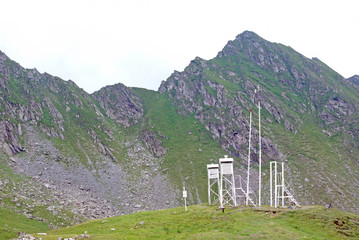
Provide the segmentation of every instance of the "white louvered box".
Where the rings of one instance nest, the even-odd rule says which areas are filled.
[[[219,177],[219,165],[217,164],[208,164],[207,166],[208,174],[208,178],[211,179],[218,179]]]
[[[220,170],[222,175],[225,174],[233,174],[233,158],[226,158],[229,156],[225,155],[225,158],[223,158],[219,159],[220,166]]]

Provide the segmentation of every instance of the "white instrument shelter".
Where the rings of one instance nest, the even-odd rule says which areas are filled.
[[[219,177],[219,164],[207,164],[208,176],[209,179],[218,179]]]
[[[225,154],[224,158],[220,158],[219,161],[221,169],[221,174],[233,174],[233,158],[228,158],[227,154],[226,156]]]

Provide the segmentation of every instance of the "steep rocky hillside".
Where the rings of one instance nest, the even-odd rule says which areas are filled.
[[[89,219],[128,213],[141,210],[166,208],[181,205],[181,190],[184,185],[188,191],[188,202],[193,203],[207,202],[207,181],[206,164],[215,162],[226,153],[235,158],[236,174],[245,174],[247,155],[250,108],[254,114],[252,156],[252,172],[251,187],[257,191],[258,163],[258,99],[262,105],[263,189],[264,198],[268,201],[268,165],[271,160],[285,161],[286,165],[286,177],[298,201],[304,204],[329,204],[348,211],[359,212],[359,159],[359,93],[355,79],[345,79],[318,59],[309,59],[287,46],[267,41],[252,32],[244,32],[231,41],[211,60],[196,58],[181,72],[175,72],[161,84],[158,92],[137,88],[128,88],[121,84],[105,87],[92,94],[88,94],[71,81],[64,81],[47,73],[41,74],[35,69],[24,69],[0,51],[0,185],[0,206],[41,221],[52,227],[72,224]]]
[[[155,209],[176,206],[178,196],[171,188],[171,183],[167,176],[159,171],[159,162],[144,145],[139,136],[139,125],[143,112],[141,100],[125,86],[119,84],[112,87],[111,94],[106,87],[93,94],[93,97],[78,87],[71,81],[64,81],[47,73],[41,74],[35,69],[24,69],[0,51],[0,145],[2,152],[0,159],[0,195],[1,205],[35,219],[45,221],[52,226],[66,225],[86,219],[117,215],[145,209]],[[109,106],[110,101],[114,104]]]
[[[264,132],[262,146],[266,166],[265,173],[268,177],[266,168],[271,160],[285,161],[288,167],[287,177],[300,201],[307,204],[332,202],[346,210],[358,211],[359,198],[357,190],[359,186],[358,158],[359,122],[359,93],[353,87],[353,83],[345,79],[316,58],[308,59],[291,48],[283,45],[266,41],[254,33],[247,31],[237,36],[235,40],[229,42],[215,58],[208,61],[197,57],[181,72],[174,72],[159,88],[160,93],[168,95],[180,114],[187,116],[194,115],[220,144],[224,150],[240,158],[241,164],[245,165],[248,144],[249,118],[249,110],[253,109],[256,118],[258,100],[261,100]],[[258,159],[258,125],[255,119],[253,146],[251,159],[255,164]]]

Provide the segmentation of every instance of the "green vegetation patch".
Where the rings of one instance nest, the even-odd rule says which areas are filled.
[[[168,152],[163,158],[163,163],[161,167],[163,172],[168,175],[174,185],[181,189],[184,182],[188,188],[189,194],[192,202],[199,202],[198,199],[205,199],[207,192],[206,188],[202,188],[207,185],[207,172],[206,165],[215,159],[222,157],[225,153],[221,148],[220,144],[213,139],[201,123],[192,115],[188,116],[184,116],[177,113],[176,108],[169,100],[167,94],[160,94],[156,92],[143,89],[134,88],[133,91],[144,100],[144,106],[145,112],[144,116],[146,124],[142,124],[155,133],[158,131],[167,137],[167,139],[161,139],[163,146],[167,148]]]
[[[0,239],[10,239],[16,237],[18,233],[23,232],[44,232],[50,230],[50,228],[45,224],[47,223],[40,222],[32,219],[28,219],[24,216],[20,214],[18,214],[10,210],[2,208],[0,208]]]
[[[186,213],[183,207],[171,209],[155,211],[146,211],[128,215],[97,220],[88,221],[82,224],[66,228],[49,231],[47,236],[42,239],[57,239],[60,237],[72,237],[86,233],[92,237],[91,239],[292,239],[358,239],[359,235],[359,216],[357,215],[333,209],[328,210],[323,207],[308,207],[299,210],[277,209],[266,207],[259,209],[242,208],[226,209],[224,213],[217,210],[215,206],[199,205],[189,207]]]

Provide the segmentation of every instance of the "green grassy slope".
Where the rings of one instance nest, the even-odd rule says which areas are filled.
[[[145,111],[143,128],[149,128],[156,134],[158,130],[169,139],[162,140],[164,147],[168,148],[168,153],[163,158],[162,170],[167,173],[174,185],[181,189],[183,184],[185,184],[194,203],[199,199],[205,199],[207,192],[205,187],[207,183],[207,175],[206,164],[213,162],[217,162],[219,158],[226,154],[221,148],[219,143],[212,139],[202,124],[192,116],[184,116],[177,113],[176,108],[169,100],[166,94],[161,95],[157,92],[144,89],[134,88],[133,91],[144,100]]]
[[[28,219],[24,216],[19,214],[14,213],[13,211],[1,208],[0,209],[0,239],[10,239],[16,237],[19,232],[42,232],[47,231],[50,229],[45,223],[36,221],[32,219]]]
[[[354,214],[348,213],[333,209],[326,210],[324,207],[309,207],[300,210],[272,209],[265,207],[261,209],[250,209],[246,208],[226,209],[224,213],[206,205],[189,206],[187,213],[183,207],[179,208],[155,211],[143,212],[111,218],[89,221],[82,224],[66,228],[49,231],[47,236],[42,239],[57,239],[60,237],[72,237],[86,233],[93,239],[292,239],[358,239],[359,235],[359,216]]]

